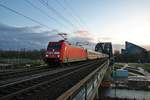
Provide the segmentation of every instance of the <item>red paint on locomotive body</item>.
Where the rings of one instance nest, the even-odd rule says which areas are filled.
[[[62,46],[62,52],[61,50],[62,54],[62,61],[63,63],[72,62],[86,60],[87,58],[87,54],[86,49],[79,47],[71,45],[69,45],[69,44],[64,42]]]
[[[87,50],[83,48],[75,46],[70,45],[66,42],[65,41],[61,41],[59,42],[49,42],[46,53],[45,58],[46,58],[46,62],[54,62],[63,63],[72,62],[86,60],[87,58]]]

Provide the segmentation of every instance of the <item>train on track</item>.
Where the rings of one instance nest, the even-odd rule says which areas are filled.
[[[108,56],[109,55],[98,52],[90,50],[88,50],[84,48],[77,46],[71,45],[67,42],[63,40],[56,42],[49,42],[49,44],[48,44],[44,59],[45,62],[50,65],[53,64],[57,64],[55,63],[60,64],[61,62],[61,64],[65,63],[76,62],[81,61],[92,60],[96,59],[107,58]]]

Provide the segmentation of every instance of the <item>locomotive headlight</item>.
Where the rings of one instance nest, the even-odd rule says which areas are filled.
[[[58,59],[60,56],[61,55],[57,55]]]
[[[45,57],[48,57],[47,53]]]

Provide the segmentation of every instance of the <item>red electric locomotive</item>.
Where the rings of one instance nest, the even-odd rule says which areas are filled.
[[[46,53],[45,58],[44,60],[46,60],[44,61],[50,65],[53,64],[59,64],[73,62],[79,61],[92,60],[97,59],[108,58],[108,55],[102,53],[89,50],[76,46],[74,46],[67,43],[69,42],[67,42],[63,40],[62,41],[56,42],[49,42]]]
[[[66,42],[62,40],[63,41],[55,42],[49,42],[46,53],[45,58],[45,62],[49,64],[58,63],[65,63],[79,61],[87,60],[87,50],[83,48],[71,45],[70,45]]]

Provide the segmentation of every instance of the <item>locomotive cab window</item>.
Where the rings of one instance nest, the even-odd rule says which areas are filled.
[[[61,45],[59,44],[52,44],[50,43],[47,48],[47,50],[54,50],[52,49],[56,50],[60,50],[61,49]]]

